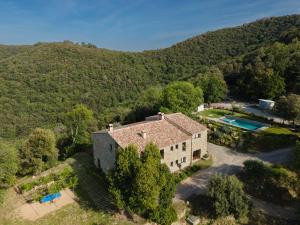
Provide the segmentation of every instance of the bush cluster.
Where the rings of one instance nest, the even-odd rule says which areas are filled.
[[[245,184],[246,190],[253,195],[266,200],[279,204],[289,204],[294,201],[299,197],[300,185],[300,180],[297,174],[281,166],[277,165],[268,165],[258,161],[253,160],[249,160],[244,163],[244,168],[241,177]]]
[[[213,207],[214,213],[217,217],[224,217],[232,215],[237,219],[243,219],[247,217],[249,210],[249,202],[243,190],[243,185],[235,176],[231,176],[213,175],[209,181],[208,192],[208,196],[211,198]]]

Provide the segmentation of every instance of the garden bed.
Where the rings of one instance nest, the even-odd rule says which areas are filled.
[[[27,202],[40,201],[42,197],[47,195],[56,193],[66,188],[74,189],[75,187],[78,183],[78,179],[73,170],[67,167],[62,172],[58,173],[52,173],[46,176],[43,176],[33,181],[24,183],[17,186],[17,189],[19,193],[23,194]]]

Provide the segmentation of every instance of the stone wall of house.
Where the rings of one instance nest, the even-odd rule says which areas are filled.
[[[161,162],[166,164],[169,168],[171,172],[173,172],[177,171],[181,168],[182,169],[188,166],[190,166],[191,162],[191,139],[186,139],[188,140],[168,146],[159,149],[163,150],[162,149],[164,150],[164,159],[161,160]],[[186,144],[185,152],[183,149],[183,143],[185,142]],[[171,150],[172,148],[173,146],[173,150]]]
[[[102,170],[106,173],[110,170],[114,168],[116,155],[117,148],[118,148],[116,143],[112,137],[107,133],[103,132],[104,133],[93,133],[93,148],[94,162],[95,166],[99,168],[99,163],[100,161],[100,166]]]
[[[194,134],[192,140],[192,150],[193,152],[199,150],[200,150],[200,158],[202,158],[206,153],[207,155],[207,130],[200,132],[200,137],[198,137],[198,134]],[[197,159],[193,161],[197,161],[199,159]]]

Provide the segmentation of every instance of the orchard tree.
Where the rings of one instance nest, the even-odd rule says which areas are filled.
[[[18,167],[18,158],[17,153],[15,148],[9,145],[2,143],[0,143],[0,188],[5,188],[10,186],[14,183],[15,179],[15,174],[17,173]]]
[[[87,144],[91,142],[90,133],[94,124],[94,119],[92,110],[88,109],[85,105],[81,104],[79,104],[74,107],[70,112],[66,113],[64,123],[67,128],[68,135],[71,137],[73,145],[74,144]]]
[[[214,213],[215,211],[216,216],[226,216],[233,215],[236,219],[245,218],[249,211],[249,204],[246,196],[243,190],[243,184],[234,176],[213,175],[210,179],[209,183],[208,192],[208,196],[212,199],[213,203]]]
[[[203,94],[202,89],[198,87],[193,87],[195,86],[191,83],[182,81],[177,81],[167,85],[162,94],[162,106],[161,111],[184,112],[190,112],[194,111],[197,107],[198,106],[203,103]]]
[[[217,68],[211,68],[205,72],[198,75],[199,76],[195,81],[195,86],[199,86],[203,90],[204,98],[205,102],[210,103],[223,101],[226,96],[228,91],[226,82],[224,80],[222,72]]]
[[[19,152],[20,158],[20,169],[19,173],[23,175],[30,174],[34,174],[40,172],[45,169],[52,166],[57,160],[58,155],[58,151],[56,148],[56,139],[53,131],[48,129],[36,128],[30,133],[29,137],[21,147]]]

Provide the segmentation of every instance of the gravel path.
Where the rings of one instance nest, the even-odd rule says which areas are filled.
[[[291,156],[291,148],[282,149],[266,153],[261,153],[256,155],[240,153],[232,151],[226,147],[220,146],[214,144],[208,143],[208,149],[209,153],[213,156],[214,163],[210,168],[197,172],[192,176],[181,182],[177,187],[175,196],[175,200],[184,200],[188,199],[191,195],[196,194],[204,194],[206,193],[208,181],[210,176],[216,173],[231,175],[237,173],[242,167],[244,161],[251,159],[260,160],[271,163],[279,163],[286,162]],[[294,218],[294,209],[286,208],[268,203],[252,197],[250,197],[255,206],[270,215],[282,218]]]

